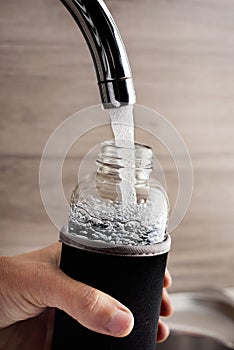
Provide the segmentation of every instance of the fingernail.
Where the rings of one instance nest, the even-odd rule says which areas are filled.
[[[122,336],[127,335],[130,331],[133,325],[133,317],[131,313],[129,312],[124,311],[120,309],[118,309],[114,316],[111,320],[107,326],[108,331],[112,333],[113,335],[118,336]]]

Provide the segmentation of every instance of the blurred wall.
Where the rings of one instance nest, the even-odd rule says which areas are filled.
[[[230,0],[176,0],[172,1],[136,0],[105,0],[118,25],[127,50],[134,78],[138,104],[149,107],[163,115],[175,128],[183,139],[189,151],[194,171],[194,184],[191,202],[183,220],[172,233],[172,246],[168,263],[174,281],[171,290],[177,291],[211,287],[215,288],[234,286],[234,187],[233,183],[234,171],[234,2]],[[45,246],[58,240],[58,230],[48,216],[41,200],[39,185],[39,167],[42,153],[48,139],[58,125],[75,112],[100,103],[93,65],[85,42],[74,21],[58,0],[20,0],[0,1],[0,104],[1,108],[0,151],[1,228],[0,233],[0,253],[12,255]],[[109,127],[92,130],[81,138],[81,142],[70,151],[66,160],[63,173],[65,195],[68,199],[76,181],[77,168],[84,154],[93,146],[112,135]],[[163,165],[170,197],[174,206],[178,185],[176,169],[164,148],[158,145],[156,151],[159,162]],[[136,134],[140,141],[150,142],[150,137],[140,131]],[[146,129],[153,128],[146,123]],[[157,133],[156,125],[153,132]]]

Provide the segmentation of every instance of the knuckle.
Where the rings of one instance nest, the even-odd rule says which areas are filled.
[[[86,312],[97,314],[100,309],[100,302],[99,304],[100,297],[100,292],[99,292],[95,289],[91,287],[86,287],[83,292],[83,296],[81,299],[81,311],[84,313],[88,313]]]

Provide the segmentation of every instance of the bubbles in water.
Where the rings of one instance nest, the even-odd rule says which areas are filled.
[[[167,220],[167,206],[162,205],[162,201],[160,206],[155,205],[149,201],[142,203],[137,203],[134,207],[134,211],[132,207],[130,213],[119,203],[108,201],[100,201],[93,198],[86,201],[81,201],[72,207],[69,218],[69,233],[71,234],[85,237],[91,240],[95,240],[102,241],[107,243],[110,242],[123,245],[143,245],[154,244],[163,240],[165,235]],[[130,219],[134,216],[134,220]]]

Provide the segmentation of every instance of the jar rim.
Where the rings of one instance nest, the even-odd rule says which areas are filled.
[[[127,167],[132,166],[136,169],[152,169],[153,154],[151,146],[146,145],[136,142],[134,144],[134,148],[123,147],[115,144],[115,140],[106,140],[101,145],[101,149],[97,156],[97,163],[104,165],[116,165],[122,167]]]
[[[117,149],[121,149],[132,150],[137,151],[138,149],[143,150],[145,149],[147,152],[147,150],[152,152],[152,148],[148,145],[137,142],[134,142],[134,148],[130,147],[121,146],[117,145],[115,140],[106,140],[102,142],[101,146],[103,147],[107,146],[116,148]],[[122,140],[125,141],[127,140]]]

